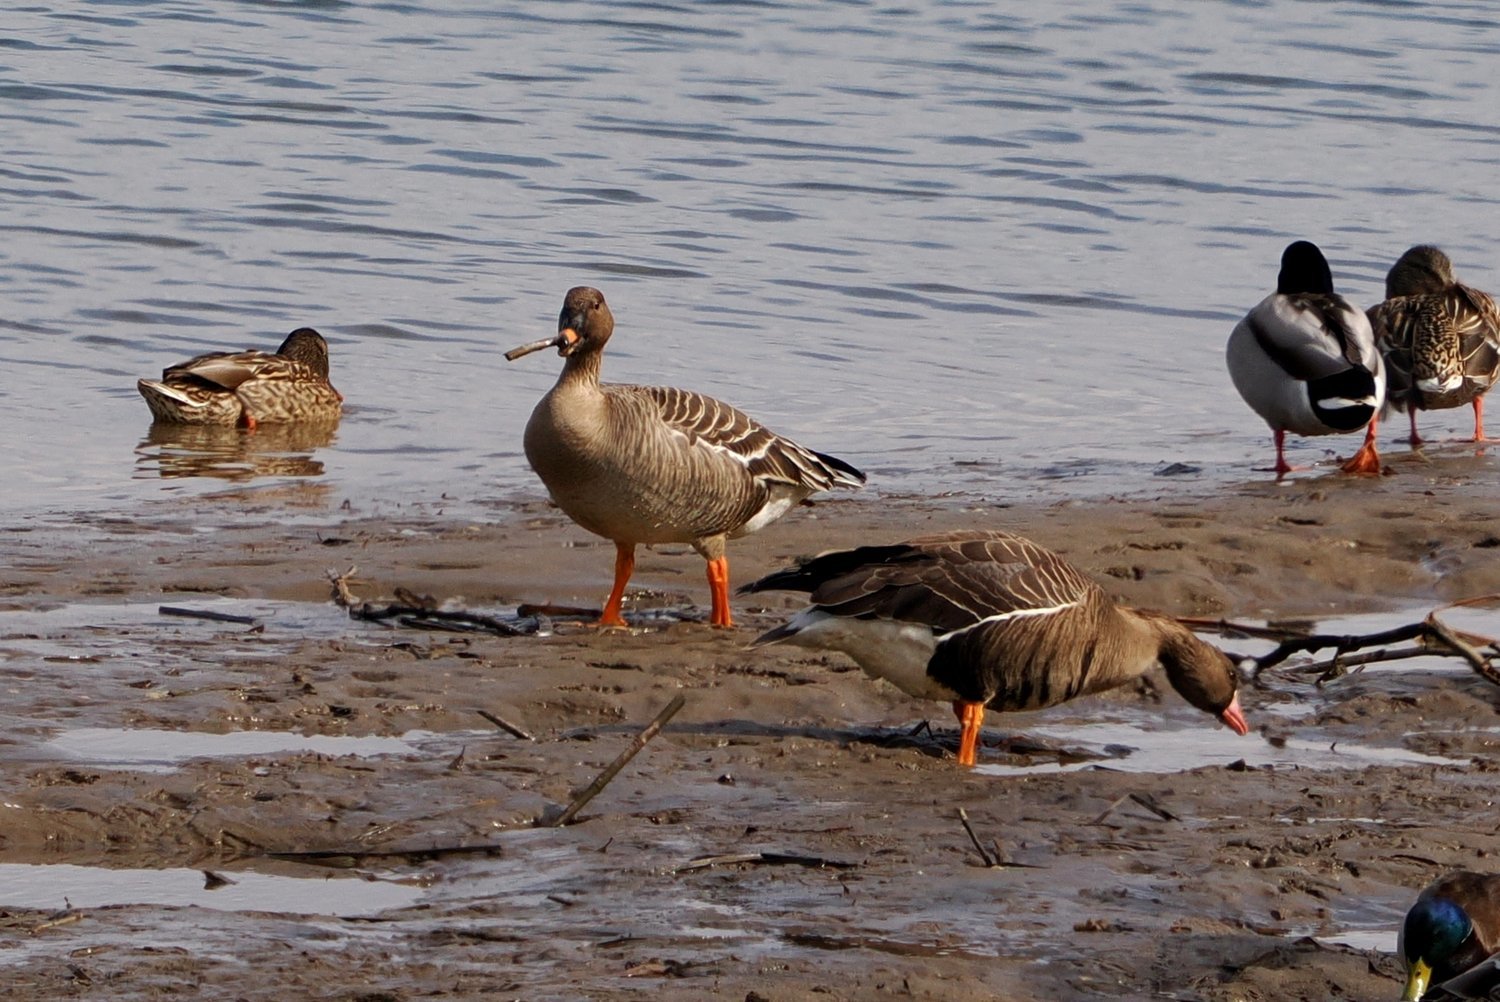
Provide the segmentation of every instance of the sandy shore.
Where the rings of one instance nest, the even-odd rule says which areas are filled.
[[[707,602],[701,561],[685,547],[642,553],[631,598],[642,628],[603,634],[562,624],[548,637],[455,636],[351,622],[329,600],[325,569],[359,568],[351,584],[362,598],[389,600],[398,587],[482,611],[541,601],[595,605],[607,586],[612,552],[540,502],[515,505],[492,524],[343,512],[314,496],[290,526],[271,505],[245,515],[231,494],[137,517],[87,517],[18,526],[0,542],[0,644],[5,684],[0,863],[210,870],[235,883],[200,896],[93,906],[46,897],[0,909],[12,998],[474,999],[764,999],[1379,999],[1399,996],[1394,959],[1366,946],[1393,932],[1414,891],[1446,866],[1486,867],[1500,845],[1493,823],[1500,689],[1461,668],[1385,668],[1316,687],[1288,673],[1244,693],[1252,735],[1237,739],[1159,685],[1144,684],[1042,713],[990,718],[979,770],[955,767],[951,714],[872,682],[838,658],[743,644],[795,604],[776,595],[738,601],[734,632],[646,614]],[[1323,476],[1199,497],[1181,496],[1030,506],[881,498],[823,501],[730,548],[736,583],[821,549],[974,524],[1014,529],[1064,553],[1126,601],[1186,614],[1256,619],[1323,618],[1384,611],[1407,620],[1454,598],[1500,591],[1500,508],[1492,467],[1460,452],[1373,482]],[[400,754],[258,753],[154,762],[124,759],[88,735],[142,730],[406,737]],[[569,828],[533,829],[529,822],[586,783],[678,692],[686,707]],[[216,906],[213,897],[271,876],[314,888],[320,906]],[[162,602],[256,616],[258,627],[157,616]],[[997,840],[1011,866],[985,868],[955,815],[961,806],[983,841]],[[343,917],[372,889],[407,895],[406,904]],[[700,856],[769,853],[758,860],[681,870]],[[535,742],[496,731],[478,710],[521,724]],[[1163,746],[1177,749],[1172,768],[1139,765]],[[311,849],[336,854],[318,864],[274,855]],[[1097,739],[1103,721],[1126,740]],[[47,876],[13,870],[17,886]]]

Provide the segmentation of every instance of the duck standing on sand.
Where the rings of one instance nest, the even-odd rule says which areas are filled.
[[[1486,993],[1470,994],[1474,986],[1444,985],[1480,964],[1500,949],[1500,875],[1457,870],[1438,879],[1424,889],[1406,915],[1398,940],[1398,954],[1408,974],[1403,1000],[1420,1000],[1431,986],[1442,986],[1451,998],[1494,998]],[[1474,976],[1461,979],[1465,982],[1486,982],[1490,988],[1500,987],[1500,971],[1492,968],[1474,972]]]
[[[828,552],[742,587],[741,592],[780,590],[809,592],[812,605],[783,625],[763,634],[751,646],[781,642],[845,652],[872,677],[884,678],[915,698],[951,702],[962,728],[958,754],[960,765],[974,765],[985,710],[1035,710],[1127,683],[1159,663],[1171,684],[1192,705],[1214,715],[1241,736],[1249,731],[1236,694],[1237,680],[1229,658],[1169,616],[1116,605],[1095,583],[1056,554],[1021,537],[1000,531],[962,531],[918,538],[898,544]]]
[[[140,379],[137,385],[156,421],[182,424],[236,426],[253,430],[261,423],[297,423],[334,422],[340,417],[343,397],[329,383],[329,360],[327,343],[316,330],[304,326],[290,333],[275,354],[258,351],[206,353],[165,369],[161,380]]]
[[[1449,257],[1435,246],[1421,245],[1408,249],[1389,271],[1386,281],[1386,300],[1367,312],[1389,372],[1387,407],[1409,412],[1411,445],[1422,444],[1416,425],[1418,411],[1472,405],[1474,413],[1474,442],[1483,442],[1483,396],[1500,377],[1500,312],[1491,296],[1457,282]]]
[[[600,383],[602,354],[615,322],[601,292],[580,286],[567,292],[555,336],[507,351],[507,361],[553,346],[566,361],[557,382],[535,407],[524,432],[525,456],[561,509],[581,527],[616,543],[615,580],[598,625],[625,626],[620,608],[638,544],[689,542],[705,559],[712,600],[711,625],[731,627],[726,540],[761,529],[816,491],[863,485],[866,475],[839,459],[809,450],[771,431],[739,410],[708,396],[676,388]]]
[[[1275,473],[1279,479],[1292,469],[1284,457],[1284,437],[1288,431],[1303,435],[1339,434],[1367,428],[1365,441],[1356,454],[1340,468],[1347,473],[1379,475],[1381,467],[1376,446],[1376,424],[1385,394],[1385,370],[1367,317],[1334,292],[1330,269],[1321,251],[1308,241],[1296,241],[1283,252],[1277,290],[1253,308],[1231,333],[1226,352],[1230,376],[1241,397],[1271,426],[1276,449]]]

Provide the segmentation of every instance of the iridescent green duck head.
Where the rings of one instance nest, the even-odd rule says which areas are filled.
[[[1442,983],[1484,960],[1486,952],[1475,933],[1472,921],[1463,907],[1446,897],[1421,898],[1406,914],[1400,940],[1400,952],[1406,964],[1407,978],[1403,1001],[1410,1002],[1421,999],[1431,985]]]

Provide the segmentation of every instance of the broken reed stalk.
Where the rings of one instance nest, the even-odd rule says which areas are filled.
[[[538,819],[536,827],[561,827],[571,822],[581,809],[598,794],[661,729],[685,704],[685,694],[679,693],[672,700],[594,780],[578,794],[563,812],[555,818],[548,820]]]
[[[349,581],[358,570],[354,565],[341,574],[331,569],[326,572],[332,591],[332,600],[347,611],[351,618],[374,622],[384,622],[394,619],[400,625],[414,628],[458,632],[486,632],[501,636],[520,636],[529,632],[496,618],[475,613],[443,611],[435,608],[435,601],[426,596],[418,596],[403,588],[397,588],[397,595],[407,604],[392,604],[380,607],[359,600],[349,587]]]

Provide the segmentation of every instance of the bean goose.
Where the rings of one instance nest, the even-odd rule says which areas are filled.
[[[1304,435],[1340,434],[1366,428],[1364,444],[1341,468],[1348,473],[1379,474],[1381,470],[1375,439],[1378,415],[1385,396],[1385,372],[1367,317],[1334,292],[1330,269],[1321,251],[1309,241],[1296,241],[1283,252],[1277,290],[1249,311],[1230,334],[1226,355],[1231,379],[1243,399],[1272,429],[1276,451],[1275,473],[1279,479],[1292,470],[1283,453],[1286,432]]]
[[[555,337],[524,345],[505,353],[509,361],[552,346],[566,359],[559,380],[535,407],[524,432],[525,455],[559,507],[581,527],[616,544],[614,583],[598,624],[624,627],[621,606],[638,544],[689,542],[707,562],[712,625],[731,627],[726,539],[759,530],[816,491],[863,485],[866,475],[841,460],[805,448],[773,432],[739,410],[708,396],[677,388],[600,383],[602,352],[613,331],[614,320],[601,292],[580,286],[566,293]]]
[[[1460,986],[1444,984],[1474,968],[1500,949],[1500,875],[1457,870],[1438,879],[1424,889],[1406,915],[1398,940],[1398,952],[1408,974],[1403,1000],[1421,1000],[1430,985],[1440,985],[1455,998],[1492,998],[1486,994],[1459,993]],[[1492,969],[1462,980],[1478,983],[1487,980],[1491,987],[1500,986],[1500,977]]]
[[[1421,244],[1408,249],[1389,271],[1386,281],[1386,300],[1367,312],[1389,372],[1387,407],[1409,413],[1411,445],[1422,444],[1416,425],[1418,411],[1472,405],[1474,413],[1474,442],[1483,442],[1483,396],[1500,376],[1500,312],[1491,296],[1457,282],[1449,257],[1436,247]]]
[[[330,422],[340,418],[342,397],[329,383],[329,361],[327,343],[315,329],[304,327],[293,331],[274,354],[258,351],[208,353],[165,369],[161,380],[140,379],[137,385],[156,421],[185,424],[240,426],[253,430],[260,423]]]
[[[1248,731],[1238,700],[1234,670],[1228,658],[1170,617],[1115,605],[1095,583],[1056,554],[1018,536],[1000,531],[965,531],[923,537],[893,545],[829,552],[746,585],[741,592],[780,590],[808,592],[812,604],[783,625],[760,636],[751,646],[781,642],[845,652],[872,677],[884,678],[915,698],[950,702],[962,727],[958,763],[973,766],[986,706],[1000,711],[1037,709],[1124,684],[1160,663],[1173,687],[1193,706],[1213,714],[1242,736]]]

